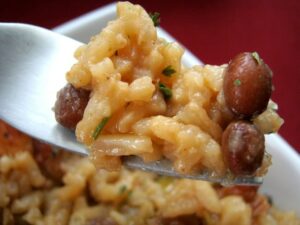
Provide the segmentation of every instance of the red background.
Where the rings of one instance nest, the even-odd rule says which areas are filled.
[[[214,64],[221,64],[226,63],[237,53],[245,51],[257,51],[268,65],[272,68],[274,75],[275,92],[272,97],[279,105],[279,112],[286,122],[279,132],[288,142],[300,152],[300,134],[299,130],[300,120],[300,37],[300,1],[296,0],[281,1],[277,0],[253,0],[249,1],[227,0],[172,1],[141,0],[132,2],[141,4],[147,10],[152,12],[156,11],[161,13],[161,26],[188,48],[205,63]],[[104,0],[53,0],[45,1],[29,0],[23,1],[11,0],[2,3],[0,9],[0,22],[23,22],[51,28],[112,1]]]

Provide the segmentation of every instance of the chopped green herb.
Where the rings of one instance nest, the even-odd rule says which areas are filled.
[[[257,52],[253,52],[252,55],[252,57],[256,60],[259,65],[262,63],[261,60],[261,59],[258,53]]]
[[[167,100],[171,98],[172,97],[172,93],[171,89],[167,87],[167,86],[160,82],[159,83],[159,89],[162,93],[165,99]]]
[[[241,85],[241,81],[239,79],[235,79],[237,80],[234,80],[234,85],[236,86],[240,86]]]
[[[108,121],[110,117],[104,117],[100,123],[99,124],[94,131],[92,136],[95,141],[99,135],[104,127]]]
[[[122,185],[119,190],[119,193],[122,194],[126,192],[127,188],[127,186],[126,185]]]
[[[155,27],[160,25],[160,13],[156,12],[152,13],[149,13],[149,15],[152,20]]]
[[[278,110],[278,106],[275,102],[274,103],[271,99],[268,104],[268,108],[269,108],[274,111],[277,111]]]
[[[171,67],[173,66],[170,65],[168,66],[167,67],[163,69],[162,74],[163,74],[168,77],[171,77],[172,74],[176,73],[176,70]]]

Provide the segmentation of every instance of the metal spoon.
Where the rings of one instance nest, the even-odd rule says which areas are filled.
[[[0,118],[4,120],[18,129],[32,136],[64,149],[84,155],[88,155],[88,151],[76,139],[74,133],[58,125],[55,119],[52,108],[56,99],[56,92],[66,84],[65,76],[64,75],[75,61],[73,54],[76,48],[82,44],[82,43],[42,28],[30,25],[11,23],[0,23]],[[138,157],[131,156],[123,158],[124,165],[129,168],[140,169],[168,176],[205,180],[215,182],[227,184],[242,184],[257,185],[261,184],[263,179],[260,177],[238,177],[233,179],[228,176],[224,177],[216,177],[209,173],[205,173],[188,175],[182,175],[173,170],[170,162],[164,159],[153,163],[146,164]]]

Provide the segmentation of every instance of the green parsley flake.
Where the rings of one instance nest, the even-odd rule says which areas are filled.
[[[122,194],[126,192],[127,188],[127,186],[126,185],[122,185],[119,189],[119,193]]]
[[[149,13],[149,15],[152,20],[155,27],[160,25],[160,13],[156,12],[152,13]]]
[[[159,89],[162,93],[165,99],[168,100],[172,97],[172,92],[170,88],[169,88],[164,84],[160,82],[159,83]]]
[[[257,52],[253,52],[252,55],[252,57],[256,60],[259,65],[261,64],[261,59],[258,53]]]
[[[108,121],[110,117],[104,117],[100,123],[99,124],[94,131],[92,136],[95,141],[99,135],[104,127]]]
[[[176,70],[171,67],[173,66],[170,65],[168,66],[167,67],[163,69],[162,74],[163,74],[168,77],[171,77],[172,74],[176,73]]]
[[[240,86],[241,85],[241,81],[239,79],[235,79],[237,80],[234,80],[234,85],[236,86]]]

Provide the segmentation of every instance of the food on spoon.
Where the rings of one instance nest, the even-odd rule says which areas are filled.
[[[0,120],[0,136],[12,136],[14,143],[24,143],[24,145],[12,145],[11,151],[0,152],[0,224],[53,225],[51,224],[70,225],[173,225],[213,224],[224,225],[233,224],[238,225],[299,224],[300,222],[295,213],[278,210],[271,202],[268,197],[259,193],[258,187],[250,186],[238,186],[226,187],[201,181],[165,177],[139,171],[133,171],[125,169],[115,172],[110,172],[103,170],[97,170],[90,160],[73,153],[58,150],[27,136],[15,135],[17,131]],[[8,149],[5,142],[0,142],[0,149]],[[33,144],[29,147],[23,136]]]
[[[72,128],[76,123],[76,138],[90,149],[91,158],[97,167],[112,170],[121,169],[121,156],[130,155],[137,155],[147,162],[166,158],[172,161],[175,169],[180,173],[187,174],[206,170],[220,177],[228,172],[237,175],[263,175],[270,164],[270,157],[265,153],[263,133],[277,132],[283,121],[273,108],[274,103],[270,101],[271,89],[271,73],[268,67],[256,53],[243,53],[238,55],[227,65],[215,66],[207,65],[188,68],[181,64],[181,60],[184,50],[179,44],[159,38],[154,24],[158,24],[158,18],[151,16],[140,6],[125,2],[117,3],[117,19],[108,23],[101,33],[93,37],[89,43],[77,49],[75,56],[78,61],[67,74],[68,85],[79,90],[86,90],[89,94],[88,102],[81,119],[76,113],[76,120],[70,122]],[[241,119],[245,120],[247,125],[240,139],[238,130],[232,129],[230,125]],[[61,99],[65,99],[63,90],[56,105],[61,105]],[[72,102],[67,102],[73,114]]]

